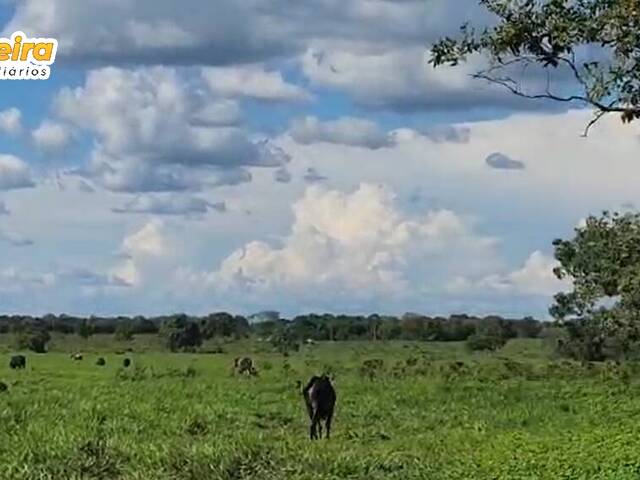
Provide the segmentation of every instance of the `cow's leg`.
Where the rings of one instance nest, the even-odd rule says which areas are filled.
[[[326,419],[326,438],[328,439],[330,438],[330,434],[332,419],[332,413],[329,413]]]
[[[317,411],[313,413],[313,415],[311,425],[311,439],[317,439],[318,437],[318,429],[320,425],[320,419]]]

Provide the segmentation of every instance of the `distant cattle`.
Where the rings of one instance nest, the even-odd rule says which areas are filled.
[[[5,383],[0,381],[0,393],[6,392],[8,389],[8,385]]]
[[[106,360],[102,357],[101,357],[97,359],[96,364],[96,365],[101,366],[105,366],[106,364]]]
[[[11,369],[22,369],[26,368],[26,358],[22,355],[16,355],[11,357],[9,365]]]
[[[257,371],[253,362],[250,357],[237,357],[234,361],[234,372],[237,372],[239,374],[247,374],[253,376],[257,375]]]
[[[337,397],[335,390],[328,376],[324,375],[321,376],[313,376],[304,388],[302,392],[303,397],[311,423],[310,430],[310,439],[322,438],[322,427],[320,422],[324,419],[326,432],[325,438],[330,438],[331,424]]]
[[[128,368],[131,364],[131,360],[128,358],[124,358],[123,362],[123,366],[126,368]]]
[[[74,361],[79,361],[83,360],[83,355],[80,353],[75,353],[77,354],[72,354],[71,357]]]

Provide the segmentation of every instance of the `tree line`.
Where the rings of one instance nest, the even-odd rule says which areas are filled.
[[[352,315],[314,314],[300,315],[290,319],[283,318],[276,312],[265,312],[247,317],[223,312],[218,312],[203,316],[180,314],[152,317],[137,316],[97,317],[80,317],[68,315],[45,315],[41,317],[14,315],[0,315],[0,334],[14,334],[19,347],[44,352],[53,332],[87,338],[95,334],[109,334],[122,341],[132,340],[134,336],[153,334],[162,336],[171,351],[193,350],[201,346],[204,341],[214,339],[238,339],[252,337],[271,342],[282,351],[294,350],[302,343],[310,341],[383,340],[448,341],[484,340],[489,348],[511,338],[535,338],[549,325],[533,318],[509,319],[498,316],[478,317],[464,314],[452,315],[448,317],[433,317],[409,312],[400,317],[373,314],[368,316]]]

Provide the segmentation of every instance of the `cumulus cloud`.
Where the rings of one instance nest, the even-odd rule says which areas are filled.
[[[515,160],[504,154],[499,152],[496,152],[491,154],[485,159],[485,163],[490,167],[494,169],[515,170],[521,170],[525,169],[525,164],[519,160]]]
[[[285,28],[277,18],[273,19],[268,10],[252,0],[245,2],[222,0],[214,2],[199,0],[189,2],[188,7],[172,0],[144,0],[113,2],[98,0],[87,0],[77,4],[62,0],[28,0],[17,4],[13,18],[5,27],[5,36],[17,29],[59,39],[60,57],[79,61],[117,63],[144,63],[203,64],[220,65],[264,59],[290,51],[292,47]]]
[[[7,293],[15,293],[30,289],[37,287],[49,287],[55,285],[55,275],[50,273],[42,273],[29,271],[22,268],[8,267],[0,270],[0,292]]]
[[[53,151],[59,151],[67,147],[72,139],[73,131],[69,126],[61,123],[53,122],[49,120],[45,120],[41,125],[32,132],[32,139],[37,148],[48,152]]]
[[[140,287],[146,279],[144,273],[149,271],[154,264],[170,254],[171,247],[166,234],[166,224],[162,221],[154,218],[146,223],[139,229],[130,234],[123,239],[121,247],[123,259],[108,272],[111,277],[132,287]]]
[[[216,107],[218,99],[194,87],[174,69],[158,68],[128,70],[106,68],[89,72],[84,88],[63,89],[56,101],[57,111],[61,118],[95,134],[98,144],[92,153],[89,165],[81,173],[110,190],[128,192],[141,192],[194,190],[206,184],[215,185],[223,184],[229,174],[231,184],[242,179],[241,167],[280,167],[289,160],[285,152],[266,141],[252,141],[242,128],[231,126],[212,126],[214,122],[203,122],[203,111],[210,116],[210,109]],[[192,79],[197,84],[200,79]]]
[[[207,214],[211,209],[222,213],[226,211],[226,206],[224,202],[220,202],[212,203],[199,197],[184,195],[170,194],[161,196],[157,195],[140,195],[127,202],[122,207],[118,207],[111,209],[117,213],[138,213],[162,215],[182,215],[186,216]]]
[[[32,172],[29,166],[22,160],[14,155],[0,155],[0,190],[8,190],[35,187],[35,183],[32,176]]]
[[[472,292],[483,292],[488,294],[540,296],[549,298],[557,292],[567,290],[571,283],[567,280],[559,280],[553,273],[553,269],[560,264],[553,258],[536,249],[527,259],[521,268],[504,274],[492,274],[475,280],[463,277],[457,277],[448,284],[450,291],[460,294]]]
[[[242,120],[242,114],[240,106],[236,100],[228,99],[221,99],[219,100],[213,100],[208,104],[196,111],[191,118],[190,122],[192,126],[209,127],[229,127],[240,125]]]
[[[122,243],[123,252],[131,256],[142,255],[160,256],[164,254],[167,248],[162,231],[164,224],[158,220],[152,220],[147,223],[139,230],[126,237]]]
[[[214,66],[209,72],[214,87],[223,94],[273,100],[304,100],[310,97],[299,84],[287,83],[276,67],[285,68],[302,55],[302,69],[312,84],[346,91],[361,105],[402,110],[465,109],[494,103],[511,108],[540,108],[538,103],[519,100],[508,94],[469,79],[467,74],[479,64],[472,58],[472,65],[452,69],[442,68],[435,70],[427,64],[428,56],[424,47],[443,36],[456,34],[460,24],[472,19],[475,25],[485,25],[493,21],[487,11],[474,0],[431,0],[427,2],[420,0],[319,0],[312,2],[292,2],[288,0],[217,0],[190,0],[188,9],[171,0],[143,0],[106,3],[102,0],[85,0],[80,7],[65,0],[25,0],[16,4],[15,14],[5,27],[6,36],[19,28],[59,39],[61,58],[78,62],[128,66],[134,64],[158,65]]]
[[[301,67],[312,85],[334,88],[348,93],[358,104],[370,108],[395,110],[405,112],[425,110],[462,110],[491,106],[509,109],[539,109],[560,108],[556,102],[537,102],[520,98],[499,87],[473,79],[471,75],[486,66],[483,57],[471,56],[467,62],[454,67],[443,66],[436,69],[428,63],[429,55],[422,44],[382,50],[372,45],[329,45],[326,47],[309,49],[301,58]],[[546,78],[532,69],[522,81],[524,92],[544,88]],[[562,72],[556,72],[557,80],[551,80],[552,86],[565,89],[570,85],[569,76]]]
[[[317,187],[308,188],[303,198],[293,205],[294,221],[289,235],[278,245],[257,241],[250,242],[224,260],[218,270],[208,275],[207,279],[212,285],[254,293],[274,293],[287,291],[304,299],[316,298],[320,304],[325,297],[327,304],[335,301],[348,302],[381,294],[387,300],[442,291],[441,284],[454,272],[488,272],[498,264],[495,239],[476,233],[471,222],[448,210],[431,211],[420,217],[408,216],[396,207],[394,193],[382,185],[362,184],[356,191],[348,193]]]
[[[273,101],[300,101],[309,100],[313,97],[300,86],[286,82],[279,71],[267,71],[259,66],[246,66],[242,67],[210,67],[203,69],[203,76],[209,88],[215,93],[227,97],[248,97],[260,100]]]
[[[291,2],[287,0],[249,0],[241,2],[233,0],[190,0],[188,9],[173,0],[137,0],[133,2],[105,2],[101,0],[86,0],[77,5],[66,0],[25,0],[16,4],[15,13],[4,29],[5,36],[18,29],[59,39],[61,57],[74,60],[128,64],[133,62],[155,64],[224,65],[269,59],[295,53],[311,42],[329,39],[346,42],[358,41],[386,47],[402,45],[419,45],[456,30],[461,21],[471,18],[481,22],[488,16],[475,0],[460,0],[453,7],[449,0],[433,0],[427,3],[420,0],[389,1],[351,0],[320,0],[313,2]],[[96,21],[101,28],[95,28]]]
[[[13,136],[17,136],[21,134],[23,128],[22,123],[22,114],[20,110],[16,108],[10,108],[0,112],[0,131],[8,135]]]
[[[292,123],[289,133],[296,142],[303,144],[310,144],[318,142],[322,142],[363,147],[371,149],[377,149],[394,145],[394,141],[391,135],[381,130],[377,123],[364,119],[346,117],[331,121],[321,121],[315,117],[310,116],[296,120]]]

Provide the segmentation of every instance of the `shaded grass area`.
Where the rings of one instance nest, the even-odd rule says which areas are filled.
[[[29,354],[26,371],[9,371],[7,354],[0,364],[0,379],[9,385],[9,391],[0,395],[0,478],[13,479],[419,479],[624,479],[640,477],[640,369],[634,364],[582,365],[551,358],[540,341],[515,341],[496,354],[469,354],[461,344],[369,343],[339,343],[310,346],[286,359],[261,344],[247,342],[224,345],[227,353],[214,355],[172,354],[146,351],[126,354],[134,361],[129,370],[121,367],[123,356],[98,348],[87,348],[84,361],[75,363],[65,353]],[[307,441],[308,422],[295,382],[323,370],[334,371],[338,400],[333,439],[329,441]],[[250,353],[261,372],[258,378],[234,378],[229,373],[234,355]],[[371,371],[363,368],[364,361],[379,358],[383,363]],[[98,355],[107,358],[106,368],[94,365]]]

